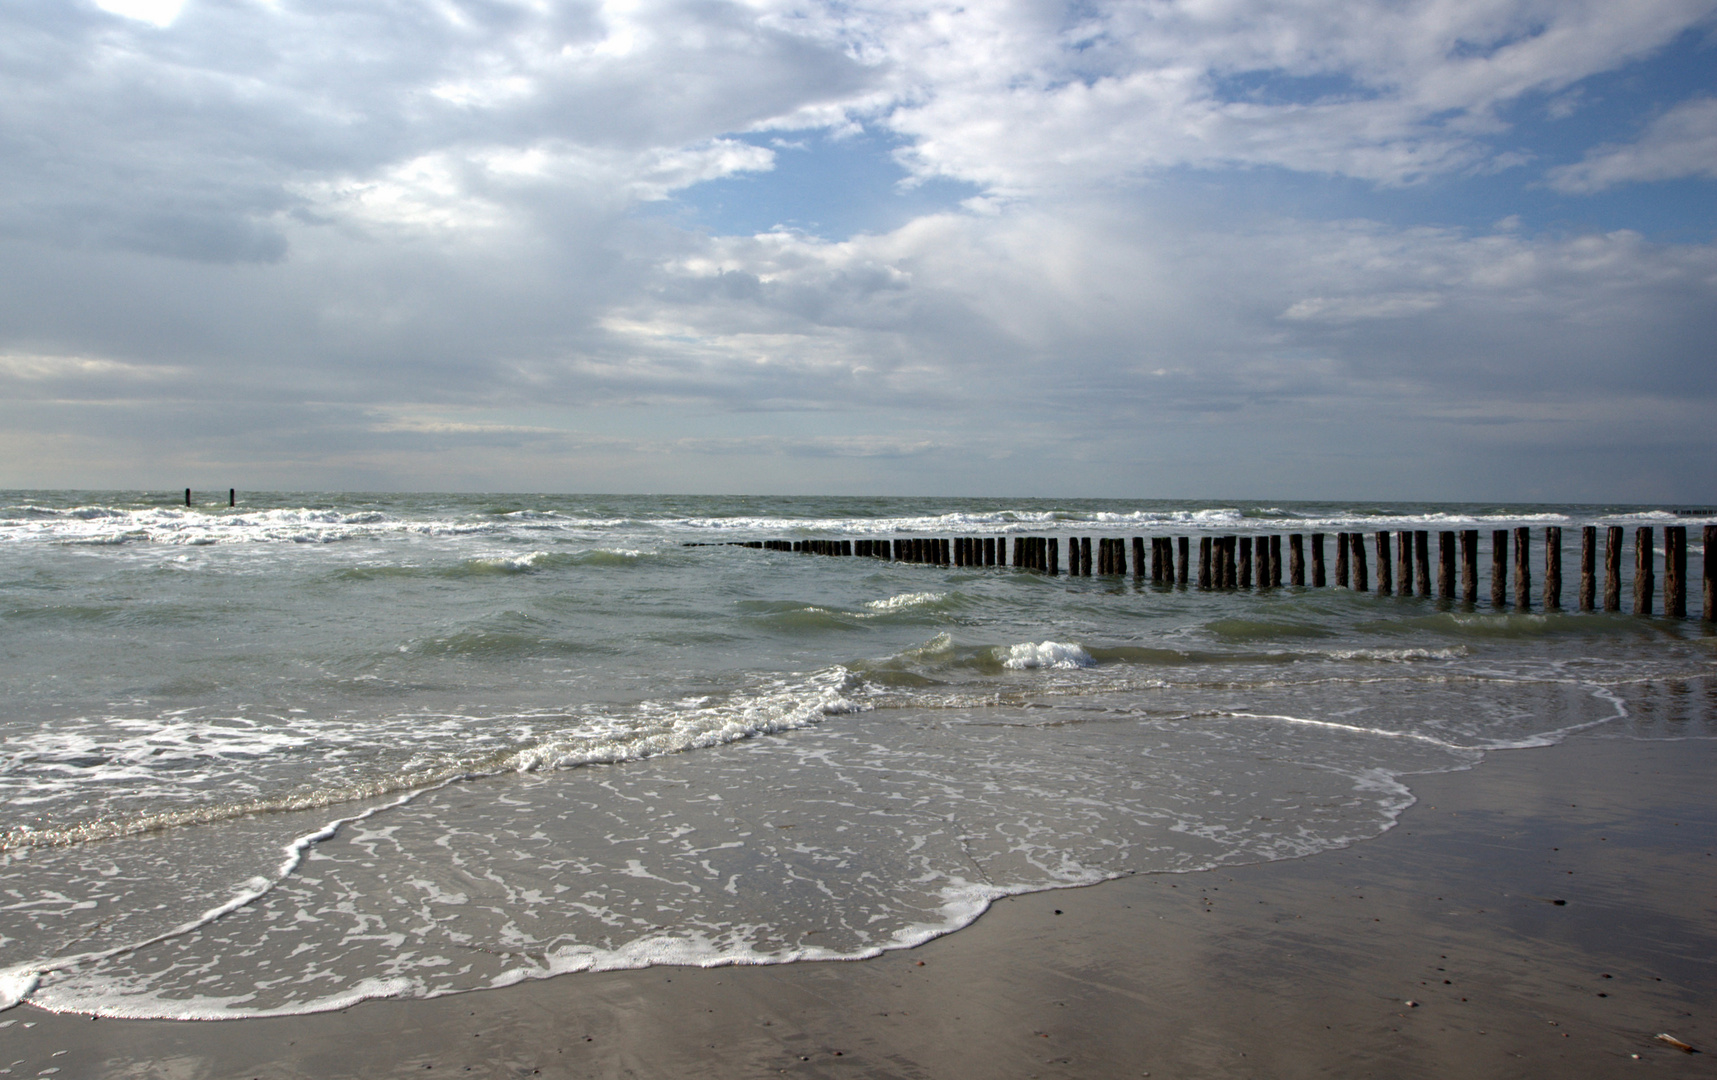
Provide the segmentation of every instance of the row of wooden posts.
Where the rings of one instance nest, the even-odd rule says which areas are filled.
[[[1194,571],[1189,537],[1098,538],[1094,552],[1091,537],[1068,539],[1068,574],[1082,576],[1128,574],[1138,579],[1209,590],[1282,587],[1284,578],[1282,535],[1201,537]],[[1335,536],[1334,586],[1361,592],[1372,591],[1367,539],[1375,549],[1378,594],[1443,598],[1475,605],[1479,594],[1479,530],[1439,531],[1434,589],[1429,531],[1336,532]],[[956,567],[1007,566],[1009,537],[971,537],[733,542],[737,546],[838,556],[858,556]],[[1490,602],[1494,608],[1532,609],[1531,528],[1494,531],[1491,537]],[[1687,617],[1687,527],[1667,526],[1664,530],[1664,615]],[[1290,586],[1326,587],[1325,533],[1287,534],[1287,581]],[[1650,526],[1635,529],[1632,612],[1653,615],[1656,589],[1656,531]],[[1625,529],[1609,525],[1602,540],[1602,611],[1620,611]],[[1058,537],[1012,537],[1012,567],[1055,575],[1061,573]],[[1543,529],[1544,557],[1540,602],[1544,611],[1562,610],[1562,527]],[[1598,610],[1599,527],[1582,526],[1578,610]],[[1703,619],[1717,622],[1717,525],[1706,525],[1703,534]],[[1310,583],[1305,555],[1310,546]],[[1509,589],[1511,547],[1513,590]]]

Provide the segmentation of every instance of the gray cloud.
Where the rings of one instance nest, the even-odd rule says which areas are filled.
[[[790,5],[647,0],[639,5],[191,0],[165,29],[73,3],[0,8],[0,484],[350,486],[1319,494],[1639,497],[1637,461],[1690,463],[1661,482],[1663,497],[1709,494],[1717,260],[1711,244],[1660,244],[1627,230],[1563,237],[1185,210],[1165,170],[1269,167],[1400,185],[1496,166],[1506,106],[1648,55],[1715,10],[1700,2],[1329,5]],[[899,158],[913,176],[953,175],[985,194],[878,236],[712,235],[636,211],[710,179],[771,170],[775,153],[741,136],[767,129],[849,130],[856,123],[905,137]],[[1700,172],[1700,101],[1650,123],[1636,144],[1601,147],[1551,179],[1571,191]],[[1514,477],[1488,471],[1499,451],[1522,463]]]

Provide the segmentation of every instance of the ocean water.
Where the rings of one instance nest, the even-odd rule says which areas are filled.
[[[0,1004],[133,1017],[212,1018],[331,1010],[371,996],[435,996],[567,973],[660,964],[766,963],[863,958],[959,929],[1005,894],[1323,853],[1379,835],[1413,802],[1413,778],[1594,731],[1630,738],[1717,737],[1717,636],[1699,620],[1513,610],[1322,588],[1205,592],[1124,578],[914,565],[723,546],[729,540],[996,536],[1192,537],[1348,530],[1532,527],[1690,524],[1689,567],[1699,567],[1702,518],[1654,507],[689,497],[245,494],[237,508],[116,492],[0,492]],[[1564,535],[1564,603],[1573,606],[1578,532]]]

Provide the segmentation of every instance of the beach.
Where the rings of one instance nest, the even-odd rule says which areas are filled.
[[[100,1020],[21,1007],[0,1020],[10,1075],[165,1077],[524,1076],[1182,1077],[1187,1076],[1712,1076],[1714,1056],[1685,1053],[1654,1037],[1662,1031],[1705,1051],[1717,1046],[1717,813],[1709,794],[1717,747],[1709,738],[1637,741],[1620,732],[1572,738],[1555,747],[1494,753],[1474,769],[1414,778],[1418,802],[1382,837],[1309,858],[1182,874],[1155,874],[1002,900],[967,930],[867,961],[702,969],[674,967],[578,975],[431,1000],[366,1002],[340,1012],[254,1020],[199,1022]]]
[[[1695,1069],[1708,1060],[1652,1039],[1661,1031],[1698,1047],[1711,983],[1709,748],[1717,737],[1714,636],[1702,620],[1552,607],[1538,570],[1577,580],[1572,546],[1488,603],[1363,586],[1358,556],[1430,536],[1477,533],[1488,555],[1567,530],[1632,528],[1646,548],[1680,517],[1665,508],[605,496],[249,495],[250,505],[185,507],[126,493],[59,492],[0,498],[0,678],[0,1038],[2,1075],[375,1075],[394,1070],[602,1075],[861,1069],[876,1075],[1110,1075],[1479,1070],[1472,1055],[1592,1053]],[[1310,552],[1331,533],[1349,538],[1326,580],[1257,563],[1252,582],[1153,580],[1137,555],[1146,548]],[[1053,540],[1102,553],[1088,576],[1037,565]],[[995,563],[947,559],[979,539],[997,541]]]

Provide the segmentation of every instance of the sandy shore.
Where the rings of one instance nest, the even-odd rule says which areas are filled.
[[[1383,838],[1311,859],[1181,876],[1142,877],[1000,902],[973,927],[915,950],[865,962],[715,970],[665,969],[569,977],[427,1002],[373,1002],[335,1014],[206,1024],[99,1020],[19,1008],[0,1017],[0,1067],[12,1076],[107,1077],[641,1076],[1012,1077],[1566,1077],[1717,1076],[1717,742],[1580,738],[1555,748],[1497,753],[1471,772],[1413,778],[1419,801]],[[1709,1052],[1689,1055],[1653,1038],[1662,1031]]]

